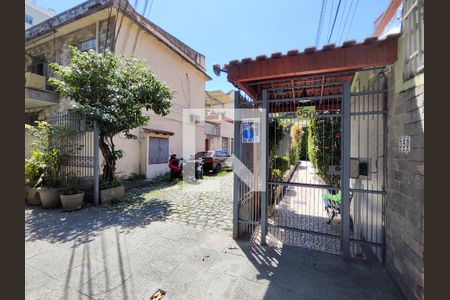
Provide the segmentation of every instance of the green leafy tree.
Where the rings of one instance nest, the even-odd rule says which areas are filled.
[[[158,115],[163,116],[168,114],[174,92],[170,90],[168,86],[157,78],[143,62],[133,57],[119,56],[108,50],[98,53],[92,50],[83,52],[72,46],[71,47],[72,56],[67,67],[56,64],[49,65],[54,69],[56,78],[50,78],[49,81],[61,95],[73,100],[76,104],[76,109],[90,120],[97,122],[99,129],[99,146],[105,161],[102,177],[104,181],[113,181],[116,167],[116,161],[123,156],[122,151],[116,148],[112,138],[121,132],[128,138],[136,138],[131,131],[148,123],[150,119],[148,115],[144,114],[143,109],[152,110]]]

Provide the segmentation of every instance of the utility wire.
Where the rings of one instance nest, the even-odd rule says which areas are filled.
[[[328,39],[328,44],[330,41],[334,30],[335,22],[336,24],[337,15],[338,15],[341,2],[341,0],[339,0],[338,5],[336,11],[336,12],[333,23],[332,27],[331,32]]]
[[[140,24],[139,23],[138,30],[138,31],[135,38],[131,54],[133,55],[135,51],[138,40],[139,35],[141,30],[143,26]],[[146,0],[144,6],[142,13],[145,19],[145,17],[148,4],[148,0]],[[148,13],[149,15],[151,11],[151,9],[153,5],[154,0],[151,0],[150,5],[150,7]]]
[[[353,3],[353,0],[351,0],[350,6],[348,10],[348,12],[345,19],[344,25],[341,31],[341,34],[339,38],[339,43],[340,45],[343,35],[343,34],[345,30],[345,28],[347,24],[348,18],[350,14]]]
[[[138,24],[138,28],[134,41],[131,53],[131,55],[133,55],[137,44],[138,38],[141,30],[141,26],[142,25]],[[145,11],[147,10],[148,2],[150,0],[145,0],[144,6],[142,11],[142,15],[145,15]]]
[[[126,30],[122,44],[121,50],[121,54],[124,54],[125,46],[126,46],[128,42],[129,34],[131,27],[133,23],[133,22],[130,21],[126,29]],[[134,4],[134,8],[137,9],[137,6],[139,2],[139,0],[135,0]]]
[[[322,0],[322,4],[318,27],[316,36],[315,47],[317,48],[319,44],[320,40],[321,33],[323,25],[323,21],[326,9],[327,0]]]
[[[345,0],[344,3],[343,9],[340,11],[342,11],[342,15],[341,13],[340,18],[338,15],[339,23],[336,28],[337,35],[336,37],[340,36],[339,35],[339,31],[340,33],[341,26],[343,22],[344,17],[346,9],[347,0]],[[336,44],[338,44],[338,40],[336,38]]]
[[[346,39],[347,41],[349,33],[352,26],[352,25],[354,18],[355,14],[359,1],[360,0],[357,0],[355,6],[352,16],[351,20],[349,24],[348,30],[346,36],[345,40]]]
[[[331,8],[329,17],[328,26],[328,35],[330,35],[331,31],[331,27],[332,17],[334,6],[334,0],[332,0],[331,3]]]

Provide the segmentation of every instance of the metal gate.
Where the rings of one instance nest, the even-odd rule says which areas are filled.
[[[235,108],[265,108],[268,125],[266,132],[268,155],[264,162],[267,167],[266,191],[255,192],[235,175],[234,198],[235,237],[246,234],[259,238],[261,243],[266,243],[266,237],[272,242],[279,242],[347,256],[367,258],[375,254],[380,261],[384,261],[384,207],[386,167],[386,111],[387,80],[378,68],[352,74],[352,82],[337,80],[336,73],[333,80],[324,80],[324,76],[305,78],[305,85],[290,87],[302,91],[299,97],[285,99],[281,97],[277,99],[277,89],[262,90],[262,98],[254,102],[236,94]],[[307,130],[308,158],[296,162],[294,151],[291,159],[283,157],[274,157],[274,146],[285,131],[279,129],[292,127],[295,122]],[[241,144],[241,124],[235,121],[235,156],[253,170],[259,166],[252,157],[256,144]],[[322,86],[321,95],[309,95],[304,91]],[[325,86],[329,94],[324,93]]]
[[[95,195],[94,182],[95,174],[97,171],[94,167],[95,155],[98,155],[98,148],[97,146],[97,153],[95,153],[94,123],[87,121],[81,114],[71,111],[67,111],[63,112],[55,113],[48,118],[48,123],[56,128],[63,129],[69,133],[65,135],[58,135],[58,139],[52,141],[61,145],[68,145],[65,148],[77,150],[70,152],[68,161],[62,167],[62,174],[70,174],[82,178],[85,184],[85,201],[94,202]]]

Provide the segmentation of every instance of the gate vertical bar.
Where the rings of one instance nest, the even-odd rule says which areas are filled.
[[[351,135],[350,102],[350,84],[346,81],[343,86],[343,96],[342,101],[343,105],[342,114],[343,119],[342,122],[342,146],[341,150],[342,176],[341,184],[342,188],[342,252],[344,259],[350,259],[350,192],[349,188],[350,182],[350,157]]]
[[[94,121],[93,128],[94,133],[93,136],[94,142],[93,144],[94,148],[93,162],[93,166],[94,184],[94,201],[95,205],[99,205],[100,204],[99,193],[99,162],[99,131],[98,124]]]
[[[262,90],[262,97],[264,113],[265,122],[260,122],[266,125],[262,128],[265,135],[265,145],[261,145],[266,148],[265,154],[267,155],[262,155],[261,159],[262,169],[266,174],[264,183],[266,188],[261,192],[261,221],[260,219],[261,225],[261,245],[266,245],[267,228],[268,224],[267,215],[268,195],[269,197],[268,188],[268,184],[269,176],[268,172],[269,170],[268,166],[269,132],[268,120],[269,115],[268,94],[268,90]]]
[[[240,121],[240,116],[239,112],[240,106],[240,92],[235,90],[234,95],[234,145],[233,156],[234,156],[233,160],[241,159],[239,150],[241,146],[240,129],[241,122]],[[239,180],[238,176],[234,171],[233,180],[233,237],[234,239],[238,238],[239,234],[239,225],[238,221],[239,217],[239,204],[240,200],[239,193]]]

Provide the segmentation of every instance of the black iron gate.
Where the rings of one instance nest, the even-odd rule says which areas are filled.
[[[69,111],[54,113],[48,119],[49,124],[56,128],[64,129],[69,134],[58,135],[57,140],[52,141],[55,143],[67,145],[66,149],[71,149],[68,161],[62,167],[62,174],[70,174],[82,178],[85,185],[85,201],[94,203],[95,198],[94,179],[96,178],[95,173],[99,171],[94,168],[95,155],[98,155],[98,145],[97,148],[97,153],[95,153],[96,144],[95,141],[94,124],[90,122],[79,113],[69,110]]]
[[[235,108],[265,108],[268,125],[266,130],[269,154],[266,158],[267,176],[266,192],[256,192],[235,175],[234,193],[235,211],[235,237],[247,233],[259,238],[262,244],[266,242],[266,236],[271,241],[349,256],[367,257],[374,254],[383,262],[384,236],[384,203],[386,167],[386,103],[387,83],[383,73],[376,69],[357,73],[353,78],[352,87],[348,81],[335,81],[320,85],[327,86],[330,93],[286,99],[268,98],[269,93],[276,95],[273,90],[264,90],[260,101],[251,101],[236,94],[235,99]],[[287,139],[276,135],[287,133],[278,127],[291,128],[295,125],[307,129],[308,158],[296,161],[295,155],[277,153],[276,144]],[[235,122],[235,157],[252,170],[261,166],[251,157],[256,145],[241,143],[240,122]],[[306,85],[293,88],[306,90],[317,84],[312,80]],[[295,148],[291,142],[287,149]]]

